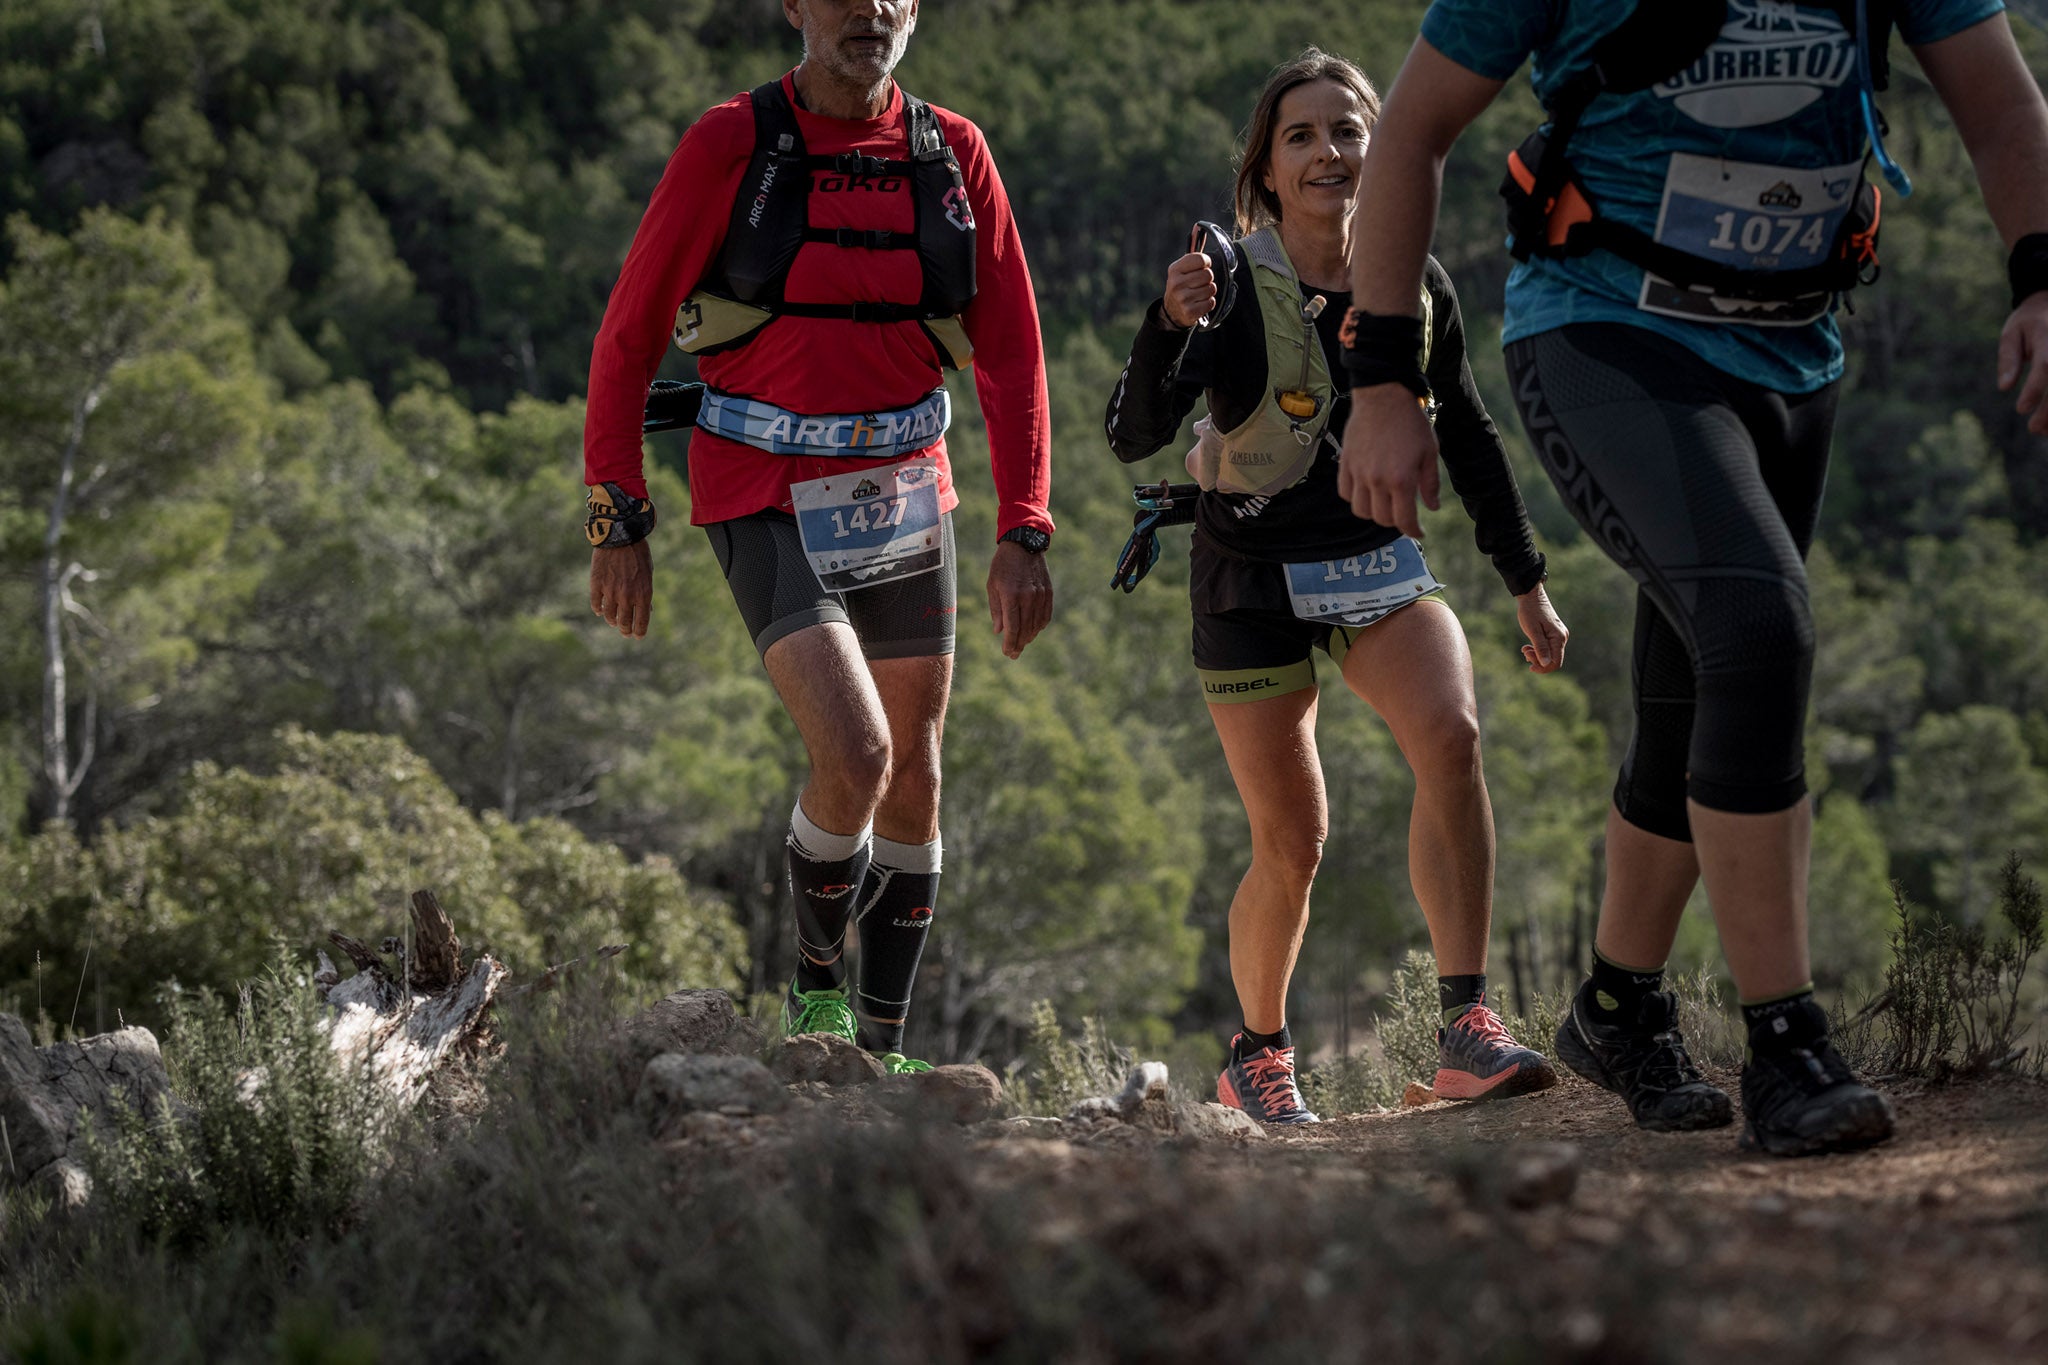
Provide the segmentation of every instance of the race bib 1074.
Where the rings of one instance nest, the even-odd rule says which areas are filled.
[[[1860,163],[1806,170],[1673,153],[1670,162],[1655,238],[1661,243],[1724,266],[1747,271],[1792,271],[1820,265],[1829,258],[1843,219],[1855,201],[1861,174]],[[1780,302],[1727,298],[1699,289],[1684,289],[1646,271],[1638,306],[1646,311],[1697,321],[1772,326],[1806,325],[1824,315],[1830,301],[1826,292]]]

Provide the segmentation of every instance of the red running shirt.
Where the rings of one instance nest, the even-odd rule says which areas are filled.
[[[704,114],[686,133],[664,172],[632,243],[593,348],[585,431],[585,483],[615,482],[633,496],[646,496],[641,427],[645,396],[670,343],[677,307],[709,271],[723,243],[733,200],[753,151],[754,129],[750,100],[744,93]],[[932,111],[959,162],[977,229],[977,293],[961,320],[973,345],[976,389],[987,428],[1000,534],[1022,525],[1051,532],[1048,503],[1050,448],[1045,369],[1033,290],[1009,202],[980,130],[971,121],[932,105]],[[941,358],[918,324],[780,317],[733,350],[700,358],[700,377],[719,390],[809,414],[870,412],[911,406],[943,382]],[[689,474],[693,525],[791,507],[790,484],[892,460],[775,456],[697,429],[691,435]],[[917,302],[923,280],[917,252],[803,244],[784,291],[792,303]],[[864,181],[815,170],[807,206],[811,227],[912,231],[916,225],[909,178]],[[810,155],[855,151],[897,160],[908,156],[900,87],[879,119],[843,120],[817,116],[797,105],[792,75],[782,79]],[[923,453],[938,460],[942,508],[958,503],[943,438]]]

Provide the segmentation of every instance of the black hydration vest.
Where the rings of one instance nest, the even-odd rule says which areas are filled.
[[[678,312],[676,344],[694,354],[716,353],[743,343],[776,316],[838,318],[881,323],[917,321],[931,334],[941,358],[958,368],[972,357],[957,319],[976,293],[976,229],[958,162],[928,104],[903,92],[909,160],[885,159],[852,152],[831,156],[808,155],[790,98],[779,79],[752,90],[750,97],[755,127],[754,149],[733,205],[724,244],[710,271]],[[788,301],[783,291],[799,250],[808,242],[848,249],[917,251],[923,277],[918,302],[805,303]],[[878,179],[909,178],[916,225],[912,231],[812,228],[807,220],[812,173]]]
[[[1509,158],[1509,170],[1499,189],[1508,206],[1509,247],[1516,260],[1569,258],[1605,249],[1683,289],[1704,289],[1729,298],[1778,301],[1847,290],[1878,278],[1877,242],[1881,197],[1876,187],[1863,181],[1839,229],[1827,260],[1808,268],[1784,271],[1744,270],[1704,259],[1659,242],[1638,229],[1602,217],[1570,166],[1565,152],[1584,114],[1599,95],[1644,92],[1686,70],[1712,47],[1727,22],[1727,0],[1640,0],[1634,11],[1594,46],[1588,66],[1564,83],[1550,98],[1550,128],[1533,132]],[[1874,89],[1888,88],[1888,45],[1898,0],[1865,0],[1867,31],[1857,32],[1858,0],[1805,0],[1811,7],[1835,10],[1855,41],[1865,44]]]

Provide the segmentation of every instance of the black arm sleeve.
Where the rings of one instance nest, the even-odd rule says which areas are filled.
[[[1173,439],[1205,387],[1201,378],[1186,372],[1194,332],[1175,327],[1164,315],[1162,299],[1150,305],[1134,341],[1131,354],[1106,408],[1105,425],[1109,446],[1122,462],[1131,463],[1154,453]]]
[[[1433,332],[1427,378],[1440,405],[1435,432],[1452,485],[1474,522],[1476,545],[1489,557],[1511,594],[1519,596],[1543,581],[1545,557],[1535,548],[1531,526],[1511,467],[1493,421],[1483,405],[1471,373],[1461,312],[1453,284],[1433,256],[1428,262],[1424,281],[1433,301]]]

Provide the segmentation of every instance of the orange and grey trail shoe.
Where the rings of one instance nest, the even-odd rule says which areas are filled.
[[[1243,1059],[1236,1057],[1240,1035],[1231,1041],[1231,1060],[1217,1080],[1217,1099],[1225,1106],[1241,1109],[1259,1123],[1288,1126],[1320,1122],[1317,1116],[1307,1109],[1296,1083],[1293,1048],[1264,1048]]]
[[[1440,1065],[1431,1087],[1439,1099],[1486,1100],[1523,1095],[1554,1086],[1559,1078],[1547,1059],[1533,1050],[1519,1045],[1509,1034],[1499,1017],[1482,1001],[1467,1008],[1439,1032]]]

